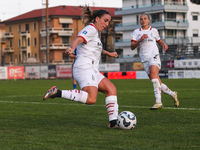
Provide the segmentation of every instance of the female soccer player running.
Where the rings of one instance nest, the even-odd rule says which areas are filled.
[[[161,39],[158,33],[157,29],[153,28],[149,25],[150,23],[150,17],[146,14],[144,14],[140,16],[140,20],[141,28],[137,29],[132,33],[131,48],[133,50],[137,47],[139,48],[141,61],[145,70],[149,77],[153,85],[155,98],[156,98],[156,102],[154,106],[150,107],[151,110],[154,110],[163,108],[163,105],[161,101],[161,91],[171,96],[174,100],[174,104],[177,108],[179,105],[179,100],[178,102],[177,92],[173,92],[163,83],[161,81],[159,77],[159,71],[161,67],[161,63],[159,53],[158,46],[157,48],[156,41],[165,51],[169,48],[168,47]]]
[[[117,98],[117,93],[116,88],[113,83],[99,72],[99,64],[101,53],[112,57],[116,57],[118,56],[116,52],[111,53],[102,49],[102,45],[101,41],[99,37],[99,32],[103,31],[109,24],[111,17],[108,11],[102,10],[96,10],[92,11],[87,5],[82,12],[82,21],[87,26],[80,31],[78,35],[75,39],[71,44],[71,46],[67,48],[65,52],[68,54],[74,53],[75,48],[77,48],[77,56],[75,62],[73,66],[73,76],[80,86],[81,90],[59,90],[55,85],[49,90],[46,93],[43,97],[43,100],[50,98],[61,97],[70,100],[87,104],[91,104],[89,105],[95,104],[97,97],[99,91],[106,95],[105,101],[110,123],[108,127],[111,128],[116,128],[117,126],[118,107]]]

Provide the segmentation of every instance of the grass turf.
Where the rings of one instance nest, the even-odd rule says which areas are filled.
[[[137,118],[137,124],[134,130],[107,129],[109,123],[108,118],[107,111],[105,107],[105,95],[99,92],[96,104],[91,106],[82,104],[59,98],[51,99],[44,101],[42,99],[43,94],[55,84],[60,90],[68,89],[72,89],[72,80],[23,80],[11,81],[13,80],[0,81],[0,104],[1,108],[0,113],[0,149],[5,150],[55,150],[55,149],[62,150],[70,149],[79,150],[105,150],[109,149],[122,150],[139,149],[137,150],[156,149],[181,149],[200,149],[200,100],[199,95],[200,83],[200,79],[163,79],[162,81],[172,90],[177,91],[180,102],[180,107],[176,108],[174,106],[173,99],[169,96],[162,94],[162,100],[164,108],[159,110],[153,111],[148,108],[155,103],[153,91],[153,87],[150,80],[111,80],[117,88],[118,96],[119,112],[126,110],[133,112]]]

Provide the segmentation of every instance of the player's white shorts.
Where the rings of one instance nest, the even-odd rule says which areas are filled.
[[[89,86],[94,86],[98,88],[98,85],[100,82],[105,76],[102,75],[99,71],[95,71],[94,68],[91,67],[91,68],[84,69],[80,68],[74,68],[73,71],[73,76],[76,81],[76,83],[77,81],[81,89],[84,87]]]
[[[158,67],[160,71],[161,67],[160,55],[159,57],[159,55],[155,55],[157,56],[153,57],[148,61],[142,62],[144,69],[149,76],[150,72],[150,69],[151,65],[154,65]]]

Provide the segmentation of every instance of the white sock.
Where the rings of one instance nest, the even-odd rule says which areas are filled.
[[[109,118],[109,121],[116,120],[118,115],[118,109],[117,96],[110,96],[106,97],[105,101],[108,114]]]
[[[174,92],[171,91],[166,85],[162,83],[161,86],[161,91],[166,94],[172,96],[174,96]]]
[[[153,85],[154,89],[154,94],[156,99],[156,103],[161,103],[161,86],[158,79],[156,78],[157,79],[152,79],[151,81]]]
[[[88,96],[88,93],[84,91],[80,90],[62,90],[62,94],[61,97],[66,99],[78,102],[80,102],[85,104],[87,100]]]

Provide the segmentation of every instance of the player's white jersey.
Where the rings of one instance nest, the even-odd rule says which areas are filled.
[[[141,38],[143,34],[147,34],[148,36],[148,38],[143,40],[143,41],[139,43],[138,47],[140,52],[140,57],[142,62],[148,61],[148,60],[158,54],[159,54],[159,51],[157,46],[156,43],[157,42],[160,40],[161,40],[159,35],[157,29],[150,27],[148,28],[150,29],[144,30],[141,28],[134,30],[133,34],[132,32],[132,37],[131,41],[137,41]]]
[[[95,70],[98,70],[99,66],[99,62],[101,55],[102,49],[102,45],[101,40],[100,40],[98,31],[93,23],[91,23],[88,25],[79,32],[78,36],[83,38],[85,42],[78,45],[77,50],[77,57],[75,62],[74,67],[83,68],[90,68],[92,64],[95,68]]]

